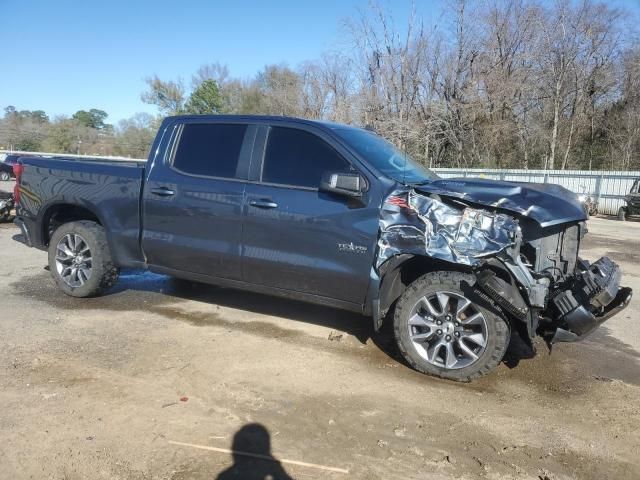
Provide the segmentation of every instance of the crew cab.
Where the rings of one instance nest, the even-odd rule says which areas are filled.
[[[17,224],[27,245],[47,251],[51,276],[64,293],[77,297],[95,296],[109,289],[117,280],[120,268],[140,268],[196,281],[288,297],[370,315],[376,330],[386,321],[392,322],[398,347],[409,365],[421,372],[466,382],[493,370],[503,358],[512,330],[529,342],[538,334],[552,342],[580,340],[629,304],[632,289],[620,286],[621,269],[606,256],[592,263],[578,257],[579,245],[586,231],[586,213],[573,194],[560,186],[501,182],[482,179],[441,179],[370,130],[326,122],[267,116],[177,116],[164,119],[145,163],[59,158],[24,158],[16,168]]]

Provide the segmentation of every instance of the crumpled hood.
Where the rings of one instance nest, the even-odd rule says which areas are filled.
[[[544,227],[574,221],[580,221],[588,219],[586,213],[573,192],[559,185],[501,181],[479,178],[446,178],[415,187],[416,191],[457,198],[485,206],[498,208],[514,212],[534,220]]]

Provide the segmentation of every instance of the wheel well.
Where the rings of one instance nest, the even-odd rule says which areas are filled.
[[[75,205],[67,204],[60,204],[52,207],[46,212],[42,222],[43,234],[42,238],[44,245],[48,245],[50,238],[53,233],[60,225],[74,221],[87,220],[102,224],[97,216],[89,209]]]
[[[383,316],[385,315],[408,286],[424,274],[436,271],[451,271],[470,272],[470,268],[464,265],[460,265],[425,256],[413,255],[399,255],[388,260],[381,268],[384,272],[381,279],[379,296],[380,300],[380,311]]]

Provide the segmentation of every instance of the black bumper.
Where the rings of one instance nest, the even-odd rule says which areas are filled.
[[[627,307],[632,297],[632,289],[628,287],[621,287],[622,272],[617,264],[607,257],[603,257],[592,264],[583,260],[578,260],[579,270],[573,277],[571,287],[555,296],[552,301],[556,328],[552,338],[552,343],[577,341],[586,337],[607,320],[619,313]]]
[[[633,293],[632,289],[628,287],[621,287],[612,301],[601,311],[595,314],[591,312],[582,305],[574,310],[563,318],[563,327],[558,327],[552,339],[552,343],[563,342],[572,342],[582,340],[596,330],[600,325],[626,308],[630,303]]]

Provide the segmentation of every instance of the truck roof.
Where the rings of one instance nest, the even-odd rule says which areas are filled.
[[[349,128],[356,129],[361,129],[362,127],[321,120],[315,120],[296,117],[273,115],[225,115],[178,115],[166,117],[168,119],[178,119],[182,120],[189,119],[208,119],[218,121],[245,122],[291,122],[310,125],[314,125],[331,129]]]

